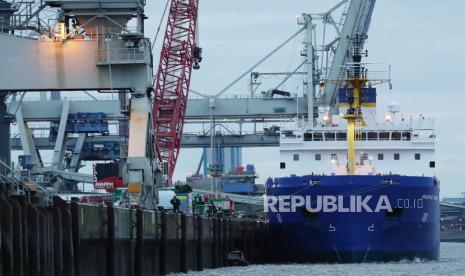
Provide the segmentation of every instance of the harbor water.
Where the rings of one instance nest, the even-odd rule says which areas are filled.
[[[299,264],[279,265],[257,265],[245,267],[233,267],[218,269],[207,270],[200,272],[190,273],[187,275],[195,275],[226,276],[235,275],[239,276],[248,275],[266,275],[268,276],[295,275],[364,275],[368,273],[372,275],[445,275],[449,276],[454,275],[465,275],[465,243],[441,243],[441,257],[439,261],[410,261],[391,263],[376,263],[354,264],[313,264],[303,265]]]

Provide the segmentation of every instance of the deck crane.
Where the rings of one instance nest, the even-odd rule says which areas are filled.
[[[188,94],[190,86],[192,69],[198,69],[201,61],[201,48],[197,47],[196,43],[198,8],[199,0],[172,0],[171,4],[162,47],[158,70],[154,85],[153,122],[155,133],[155,140],[158,157],[163,166],[164,173],[167,177],[168,186],[172,184],[172,179],[177,159],[179,154],[187,106]]]

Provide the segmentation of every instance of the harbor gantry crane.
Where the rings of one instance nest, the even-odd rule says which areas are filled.
[[[177,159],[179,155],[186,111],[191,78],[192,69],[198,69],[201,58],[201,48],[197,47],[196,42],[198,8],[199,0],[172,0],[162,47],[159,65],[154,87],[153,121],[155,134],[155,142],[159,160],[163,165],[163,169],[168,185],[172,185],[172,179]]]
[[[23,29],[22,25],[9,24],[9,28],[0,33],[0,59],[7,70],[0,75],[0,94],[24,92],[47,91],[87,92],[92,91],[122,95],[130,95],[128,105],[120,106],[101,115],[104,104],[98,101],[85,103],[81,106],[73,101],[60,101],[57,109],[60,113],[55,139],[51,166],[44,165],[33,142],[34,138],[27,121],[28,111],[20,102],[11,103],[16,107],[12,108],[19,129],[24,157],[24,167],[30,172],[31,180],[49,185],[59,184],[57,178],[76,183],[92,183],[92,176],[80,174],[74,171],[66,171],[64,159],[68,138],[75,135],[80,137],[76,153],[81,152],[88,135],[103,135],[102,129],[74,128],[73,121],[80,120],[88,115],[104,118],[111,117],[116,121],[129,120],[127,146],[116,158],[120,160],[122,181],[128,192],[128,203],[152,209],[157,202],[157,188],[162,185],[161,172],[154,147],[154,133],[152,119],[153,63],[150,40],[144,35],[145,6],[146,0],[120,0],[116,1],[98,0],[44,0],[42,4],[54,9],[57,15],[56,24],[35,33],[29,30],[23,33],[15,31]],[[40,107],[34,103],[34,110],[42,114],[50,110],[51,102],[42,100],[44,105]],[[26,76],[18,83],[18,76]],[[127,27],[131,20],[135,26]],[[5,32],[14,32],[15,36],[10,35]]]

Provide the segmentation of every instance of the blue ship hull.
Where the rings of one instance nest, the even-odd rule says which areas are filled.
[[[348,262],[393,261],[419,259],[435,260],[439,258],[440,236],[439,185],[435,178],[425,177],[366,175],[368,176],[311,176],[278,178],[267,182],[267,202],[272,197],[295,195],[310,196],[310,210],[305,206],[297,207],[293,210],[269,209],[267,214],[272,242],[270,248],[275,262]],[[318,196],[335,196],[343,203],[337,211],[318,209]],[[361,198],[371,197],[367,204],[370,209],[358,208],[356,202],[357,195]],[[376,210],[380,197],[389,198],[390,211],[383,208]]]

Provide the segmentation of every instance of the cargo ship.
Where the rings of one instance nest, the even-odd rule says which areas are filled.
[[[420,259],[435,260],[439,259],[440,239],[439,182],[436,178],[434,152],[435,142],[434,119],[421,115],[417,118],[402,118],[398,102],[391,102],[388,107],[389,112],[380,120],[376,114],[376,85],[387,81],[378,74],[368,71],[361,58],[366,55],[362,50],[366,37],[355,35],[351,39],[348,61],[341,71],[342,81],[338,90],[339,114],[320,113],[315,123],[300,123],[295,127],[281,130],[280,143],[280,177],[268,180],[266,186],[265,209],[273,242],[270,246],[276,262],[378,262]]]

